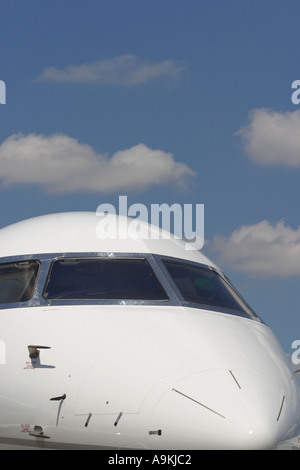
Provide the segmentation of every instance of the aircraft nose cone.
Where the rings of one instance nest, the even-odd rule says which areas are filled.
[[[267,449],[275,449],[277,440],[276,437],[276,420],[271,420],[263,413],[258,416],[251,416],[251,405],[247,411],[238,405],[236,409],[237,414],[230,417],[224,425],[220,427],[218,431],[215,431],[212,441],[213,448],[238,449],[244,450]]]
[[[247,429],[244,433],[241,433],[241,429],[239,428],[235,431],[237,431],[235,443],[236,443],[238,448],[255,449],[271,449],[275,448],[276,444],[276,433],[272,426],[268,425],[268,423],[264,422],[263,416],[260,421],[252,422],[251,428]]]
[[[291,397],[285,395],[283,384],[280,385],[275,381],[257,372],[237,372],[226,370],[210,370],[190,376],[174,384],[172,389],[158,402],[152,417],[152,426],[159,422],[159,426],[162,430],[162,435],[166,436],[171,435],[173,440],[177,434],[180,447],[184,444],[184,448],[197,449],[271,449],[275,447],[281,434],[286,432],[287,420],[290,424],[291,408],[288,403]],[[168,445],[166,441],[164,445]]]

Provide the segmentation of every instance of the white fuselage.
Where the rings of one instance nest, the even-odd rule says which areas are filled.
[[[7,363],[1,366],[1,420],[0,437],[29,440],[32,444],[41,439],[48,445],[70,444],[122,448],[179,449],[224,448],[271,448],[286,438],[296,417],[298,404],[297,388],[293,382],[285,357],[271,331],[266,325],[243,318],[183,307],[123,306],[67,306],[5,310],[0,313],[7,318],[1,329],[3,339],[7,345],[6,355]],[[39,360],[29,359],[27,346],[33,343],[48,346],[52,349],[40,350]],[[32,437],[34,426],[40,426],[49,439]],[[65,399],[50,401],[65,394]]]
[[[2,252],[0,263],[0,340],[5,349],[0,366],[0,443],[57,448],[140,449],[270,449],[295,435],[299,419],[299,389],[292,369],[273,332],[246,306],[239,311],[237,294],[228,286],[222,294],[230,304],[224,306],[220,296],[215,308],[212,283],[216,278],[222,290],[227,282],[213,264],[199,254],[185,253],[174,244],[167,251],[165,242],[162,249],[139,247],[138,242],[118,245],[114,252],[105,247],[97,251],[96,241],[77,240],[72,230],[78,224],[82,233],[84,224],[90,218],[68,215],[64,230],[53,216],[18,224],[9,230],[0,231],[0,245]],[[152,274],[137,294],[131,286],[132,299],[112,294],[107,287],[103,298],[88,285],[84,294],[72,290],[67,276],[80,275],[81,281],[92,272],[104,276],[98,259],[110,265],[111,260],[124,261],[141,260]],[[35,284],[31,282],[32,292],[17,302],[6,288],[21,279],[23,271],[28,276],[31,259],[38,263]],[[207,278],[198,277],[192,286],[187,287],[188,276],[183,280],[176,270],[192,277],[199,266]],[[149,286],[154,277],[165,293],[146,301],[151,290]],[[207,306],[202,305],[191,293],[192,288],[207,295]],[[27,243],[14,251],[14,244],[21,232]],[[42,251],[40,238],[48,240],[47,250]],[[71,251],[66,253],[67,237],[71,237]],[[110,279],[126,284],[112,274]],[[85,241],[93,250],[83,249]],[[129,277],[140,267],[138,262]]]

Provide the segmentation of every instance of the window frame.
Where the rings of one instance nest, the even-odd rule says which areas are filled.
[[[35,292],[35,290],[41,268],[41,264],[40,260],[34,257],[35,258],[30,259],[26,258],[22,259],[18,256],[16,260],[11,258],[7,259],[3,262],[0,263],[0,270],[2,266],[4,266],[21,264],[30,263],[36,263],[36,269],[34,282],[30,297],[28,300],[22,301],[3,302],[2,304],[0,301],[0,306],[3,305],[12,305],[19,304],[23,305],[25,303],[31,302],[34,296]],[[29,284],[24,288],[27,289]]]
[[[46,302],[56,303],[61,301],[68,302],[83,302],[88,303],[92,302],[101,303],[118,303],[122,302],[131,303],[152,303],[155,305],[162,302],[164,304],[170,301],[170,298],[160,279],[158,277],[157,272],[150,263],[146,256],[130,256],[96,256],[80,256],[82,257],[76,256],[72,257],[68,256],[68,258],[64,257],[58,257],[51,262],[49,269],[48,274],[43,290],[41,294],[43,298]],[[150,270],[158,284],[158,285],[165,294],[167,298],[159,299],[150,299],[110,298],[112,299],[106,298],[81,298],[75,299],[69,298],[57,299],[46,296],[46,289],[50,281],[50,278],[54,265],[58,262],[65,259],[88,261],[111,260],[124,260],[128,261],[133,260],[144,260],[147,266]]]
[[[53,253],[12,256],[0,258],[0,264],[27,261],[33,260],[39,262],[39,268],[32,297],[29,301],[0,304],[0,310],[13,308],[36,307],[83,305],[133,305],[174,306],[187,307],[204,311],[209,311],[242,317],[264,323],[257,315],[220,269],[195,261],[169,256],[147,253],[91,252],[71,252],[69,253]],[[43,296],[44,289],[50,270],[51,264],[58,259],[63,258],[80,258],[87,259],[100,257],[109,258],[143,258],[147,260],[157,279],[169,298],[169,300],[115,300],[95,299],[72,300],[67,299],[51,300],[46,300]],[[163,260],[192,265],[214,271],[217,274],[225,281],[246,306],[250,313],[248,314],[238,311],[190,302],[184,299],[164,264]]]
[[[39,254],[12,256],[0,258],[0,264],[35,260],[39,262],[40,266],[31,300],[22,302],[10,303],[4,303],[0,304],[0,310],[15,308],[46,306],[87,305],[130,305],[179,306],[178,300],[161,270],[158,266],[156,260],[152,254],[146,253],[137,253],[79,252],[71,252],[69,253],[59,253]],[[100,257],[109,258],[142,258],[147,260],[157,279],[160,284],[165,291],[169,299],[163,300],[98,300],[91,299],[75,300],[46,300],[43,296],[44,289],[51,265],[55,260],[63,258],[78,258],[87,259]]]
[[[179,258],[175,258],[167,256],[160,256],[156,258],[159,266],[168,280],[178,299],[180,304],[187,307],[197,308],[203,310],[211,311],[229,314],[246,318],[256,320],[261,322],[261,320],[233,285],[226,275],[220,270],[211,266],[207,265],[201,263]],[[245,305],[249,313],[243,311],[231,309],[224,307],[216,306],[194,302],[185,299],[176,284],[164,263],[164,261],[201,268],[213,272],[221,278],[224,282],[238,297]]]

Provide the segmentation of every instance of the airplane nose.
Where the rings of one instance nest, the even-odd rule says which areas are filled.
[[[166,438],[160,440],[163,447],[168,446],[168,435],[171,441],[177,440],[181,448],[195,449],[273,449],[282,435],[287,432],[286,426],[290,425],[293,409],[293,401],[288,387],[285,388],[284,382],[280,382],[256,371],[209,370],[189,376],[173,384],[172,388],[159,400],[152,416],[151,425],[162,430],[161,435]],[[160,441],[156,439],[156,445]]]

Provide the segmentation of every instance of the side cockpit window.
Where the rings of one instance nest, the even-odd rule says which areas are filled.
[[[52,264],[43,295],[46,300],[160,300],[168,300],[168,296],[155,275],[147,260],[143,258],[100,258],[94,259],[72,258],[56,259]]]
[[[28,301],[32,298],[35,284],[40,265],[38,261],[33,260],[29,261],[24,261],[0,264],[0,304],[24,302]]]
[[[244,315],[253,318],[257,318],[252,310],[243,300],[231,285],[220,275],[215,271],[204,267],[191,264],[164,260],[163,262],[168,272],[180,293],[185,301],[192,304],[196,304],[204,308],[226,311],[230,313],[235,313]]]

